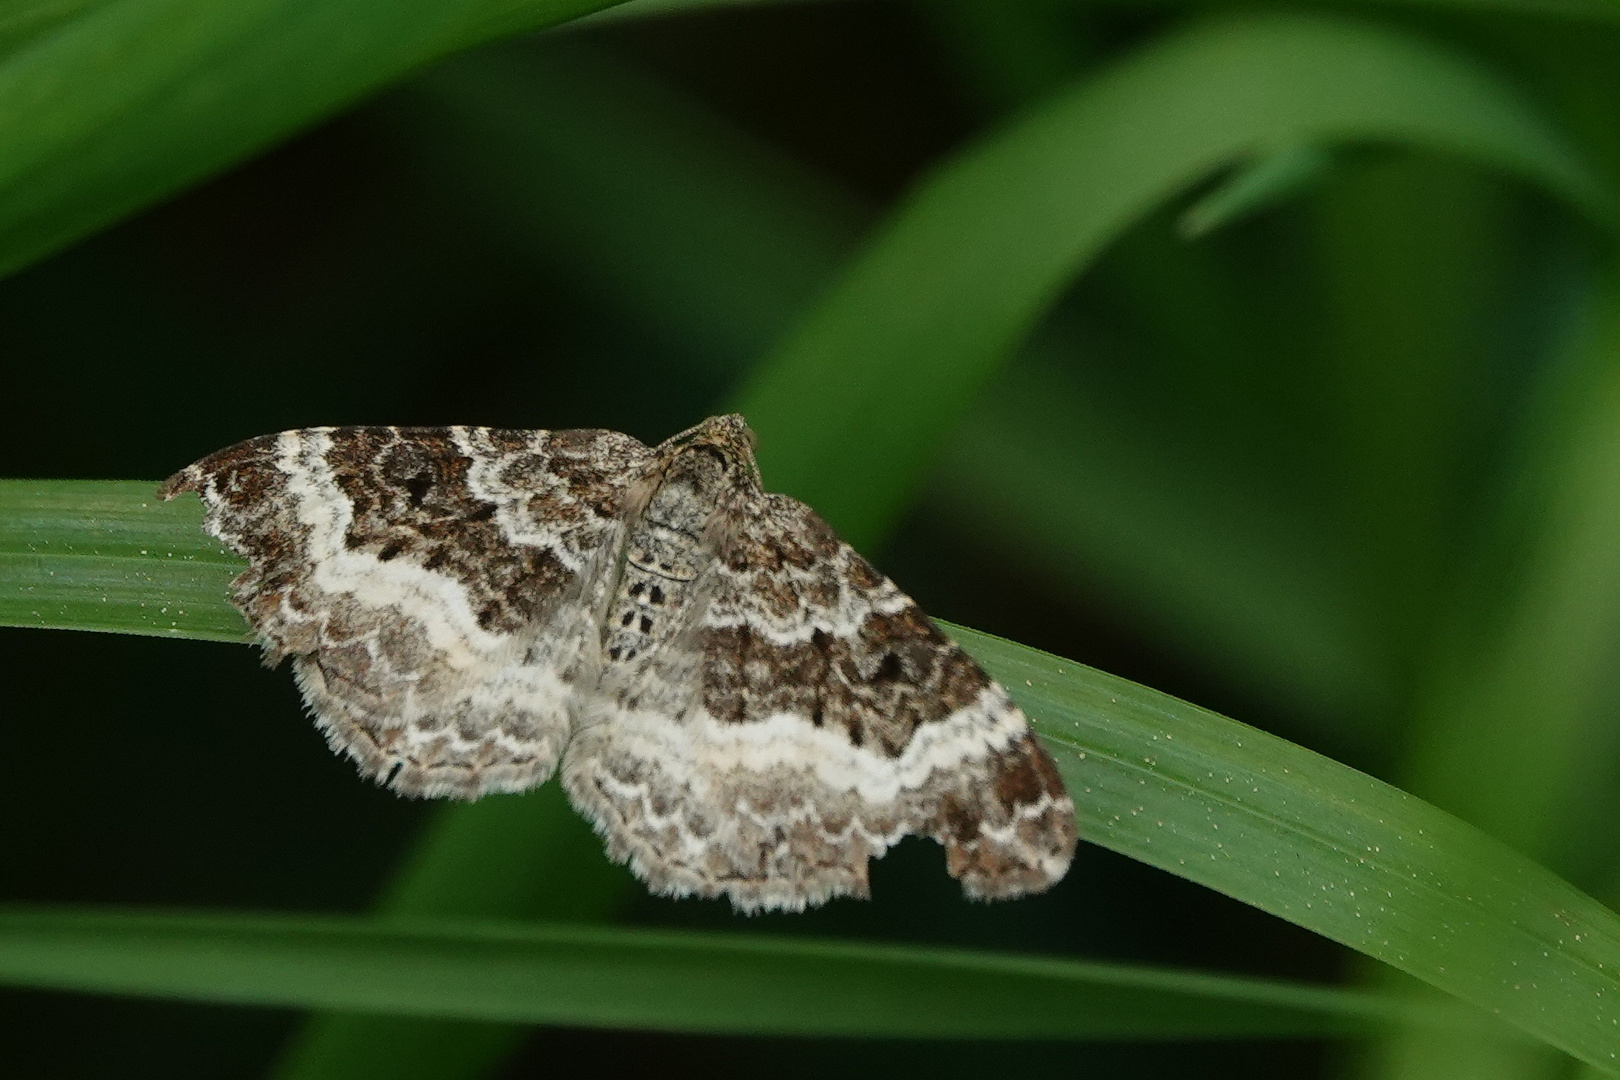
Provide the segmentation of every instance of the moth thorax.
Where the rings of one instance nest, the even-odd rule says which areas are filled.
[[[626,547],[627,561],[631,567],[671,581],[691,581],[710,557],[703,534],[710,509],[701,503],[699,493],[683,481],[666,481],[655,491],[641,515],[631,524]]]
[[[687,479],[666,480],[654,493],[643,515],[643,520],[646,524],[690,537],[694,542],[701,539],[714,502]]]

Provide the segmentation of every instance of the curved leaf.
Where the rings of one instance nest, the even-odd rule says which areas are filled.
[[[919,188],[817,309],[753,376],[734,403],[761,435],[761,465],[773,486],[809,501],[859,546],[882,535],[979,389],[1029,331],[1050,301],[1106,244],[1155,206],[1224,166],[1305,143],[1345,140],[1399,141],[1464,156],[1518,173],[1562,196],[1608,226],[1617,220],[1612,201],[1550,125],[1491,72],[1452,52],[1401,33],[1339,18],[1276,15],[1209,22],[1155,45],[1102,76],[1088,79],[953,159]],[[817,443],[778,457],[776,430],[815,431]]]
[[[112,0],[91,6],[61,8],[70,14],[0,57],[0,230],[0,275],[11,270],[268,145],[434,59],[500,34],[549,25],[608,6],[613,0]]]

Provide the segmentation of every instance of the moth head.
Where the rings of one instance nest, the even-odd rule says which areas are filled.
[[[668,440],[658,448],[665,463],[664,474],[666,481],[680,479],[700,489],[718,493],[729,488],[743,488],[756,492],[761,491],[761,478],[754,455],[757,439],[740,414],[729,414],[710,418]]]

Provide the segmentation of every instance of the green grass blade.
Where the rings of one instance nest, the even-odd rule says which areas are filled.
[[[415,845],[377,906],[377,914],[389,920],[461,916],[596,923],[621,911],[637,889],[627,870],[603,859],[600,841],[567,801],[558,784],[550,784],[521,799],[489,799],[444,807]],[[527,1030],[506,1024],[324,1013],[313,1016],[290,1042],[271,1075],[284,1080],[318,1080],[325,1077],[443,1080],[487,1074],[523,1040]]]
[[[990,1039],[1269,1037],[1360,1034],[1400,1021],[1478,1026],[1479,1021],[1456,1009],[1409,1010],[1405,999],[1263,980],[968,951],[823,942],[764,937],[553,925],[445,922],[394,924],[344,917],[16,909],[0,911],[0,981],[12,985],[429,1017],[458,1017],[565,1025],[713,1033]]]
[[[608,5],[612,0],[112,0],[75,12],[0,56],[0,226],[0,275],[240,159],[441,56],[500,34],[554,24]]]
[[[1101,77],[1088,79],[953,159],[918,188],[823,302],[754,375],[735,403],[761,434],[761,465],[772,486],[806,499],[859,545],[881,535],[985,381],[1014,350],[1052,299],[1099,250],[1147,211],[1223,166],[1303,141],[1392,140],[1461,155],[1527,176],[1608,224],[1616,219],[1612,203],[1556,132],[1503,81],[1455,53],[1394,31],[1324,16],[1269,16],[1207,23],[1155,45]],[[818,446],[778,457],[776,430],[809,426],[819,434]]]
[[[247,641],[250,635],[241,617],[224,601],[226,584],[247,565],[201,531],[202,509],[197,500],[180,500],[166,504],[157,499],[155,482],[0,481],[0,625],[104,631],[235,641]]]
[[[1429,804],[1306,749],[1156,692],[1028,648],[957,627],[953,631],[1020,700],[1055,754],[1075,796],[1086,839],[1208,886],[1336,940],[1498,1015],[1544,1041],[1599,1067],[1611,1067],[1620,1044],[1620,918],[1549,872]],[[33,518],[33,535],[75,542],[35,558],[35,572],[71,567],[75,550],[105,549],[85,522],[107,521],[133,564],[155,558],[139,554],[149,539],[175,536],[174,519],[150,503],[147,484],[113,486],[127,500],[120,514],[107,485],[70,482],[10,483],[5,490],[37,489],[28,506],[55,499],[55,519]],[[133,631],[211,636],[229,606],[220,595],[200,602],[160,631],[131,618]],[[197,559],[174,564],[191,569],[199,593],[219,568]],[[96,503],[96,516],[71,509],[74,488]],[[0,594],[15,583],[0,575]]]
[[[1538,865],[1458,819],[1393,787],[1289,742],[1145,688],[964,627],[951,631],[1021,701],[1056,758],[1075,799],[1081,834],[1090,841],[1223,892],[1372,956],[1492,1013],[1591,1065],[1620,1074],[1620,916]]]

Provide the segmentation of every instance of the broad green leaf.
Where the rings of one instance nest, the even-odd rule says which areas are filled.
[[[751,377],[734,402],[760,433],[762,466],[774,485],[813,504],[859,546],[883,534],[969,404],[1060,291],[1101,248],[1149,210],[1225,166],[1302,143],[1353,140],[1397,141],[1444,151],[1507,169],[1540,183],[1608,225],[1615,220],[1614,206],[1555,131],[1501,80],[1458,54],[1401,33],[1337,18],[1281,15],[1209,22],[1151,46],[1100,77],[1088,78],[948,161],[915,190],[822,303]],[[817,444],[777,457],[778,429],[817,431]]]
[[[5,273],[185,186],[306,126],[434,59],[502,34],[554,24],[607,5],[612,0],[110,0],[77,7],[0,56],[0,273]],[[44,27],[49,8],[31,5],[28,12]]]
[[[1014,693],[1053,752],[1075,798],[1084,838],[1222,892],[1370,955],[1481,1008],[1595,1066],[1612,1069],[1620,1049],[1620,917],[1549,872],[1432,805],[1294,744],[1135,684],[958,626],[952,632]],[[33,529],[66,541],[78,522],[76,549],[97,547],[98,537],[82,525],[91,515],[70,509],[77,488],[117,525],[129,562],[139,565],[176,532],[174,520],[160,511],[143,533],[138,514],[151,486],[129,484],[125,515],[113,515],[106,485],[57,481],[7,485],[35,491],[24,506],[55,501],[54,519],[36,515]],[[129,619],[136,632],[212,635],[228,607],[222,597],[190,607],[176,625],[157,628]],[[72,554],[36,556],[38,572],[71,566]],[[191,587],[200,588],[218,569],[196,560]],[[134,596],[109,599],[114,608],[138,608]]]
[[[713,1033],[968,1039],[1262,1037],[1363,1033],[1400,1022],[1479,1027],[1479,1020],[1454,1008],[1409,1010],[1405,999],[1272,981],[970,951],[837,943],[765,937],[556,925],[435,921],[379,922],[348,917],[138,912],[0,908],[0,982],[13,985],[427,1017],[459,1017],[564,1025]]]

